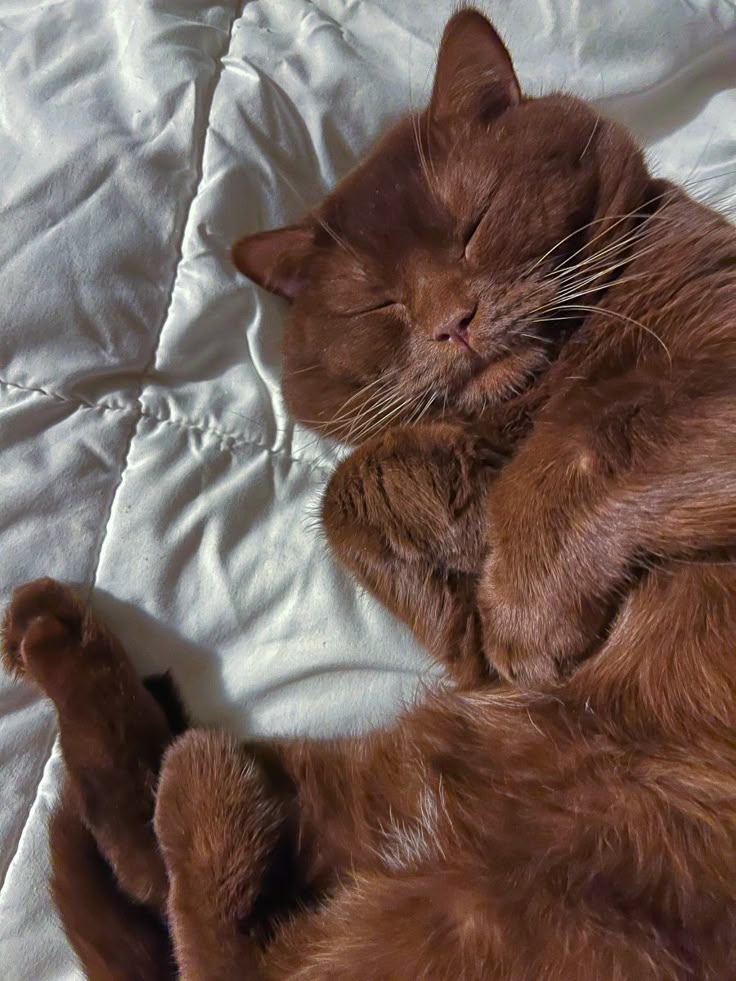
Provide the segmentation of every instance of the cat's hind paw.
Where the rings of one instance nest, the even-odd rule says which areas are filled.
[[[268,874],[272,857],[283,834],[284,811],[280,800],[271,790],[260,765],[249,752],[223,733],[203,730],[189,730],[171,746],[164,757],[157,794],[154,827],[167,868],[171,885],[170,904],[196,906],[198,915],[224,924],[234,920],[246,925],[253,913]]]
[[[19,677],[26,675],[40,682],[39,670],[42,666],[42,662],[61,653],[69,647],[69,641],[81,636],[84,626],[84,607],[71,588],[51,578],[46,577],[29,582],[15,589],[3,619],[0,655],[6,670]]]

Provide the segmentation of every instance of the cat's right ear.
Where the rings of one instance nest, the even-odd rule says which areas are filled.
[[[232,260],[239,271],[267,290],[292,301],[303,291],[308,281],[307,267],[308,261],[314,250],[314,231],[308,224],[298,224],[251,235],[237,241],[231,249]]]
[[[466,8],[454,15],[447,24],[441,41],[430,107],[431,116],[437,121],[444,119],[452,120],[470,113],[480,118],[490,118],[521,101],[521,91],[511,58],[502,40],[490,22],[478,11]]]

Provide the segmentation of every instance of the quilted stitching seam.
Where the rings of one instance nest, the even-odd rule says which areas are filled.
[[[292,454],[281,448],[274,447],[256,437],[244,433],[220,430],[185,416],[165,416],[141,405],[120,405],[99,401],[87,401],[78,397],[73,397],[55,392],[46,387],[23,385],[0,378],[0,389],[4,388],[37,395],[72,406],[76,409],[88,411],[114,412],[130,414],[136,422],[142,418],[187,432],[212,438],[223,452],[235,456],[243,449],[258,449],[266,452],[273,456],[310,469],[320,471],[326,474],[331,473],[332,468],[320,462]]]
[[[136,431],[145,411],[142,402],[146,374],[154,364],[163,330],[167,320],[176,284],[179,263],[177,262],[174,269],[168,299],[160,325],[155,335],[148,361],[143,371],[137,397],[137,403],[121,459],[119,476],[111,491],[107,515],[99,541],[97,545],[91,577],[91,589],[95,585],[102,551],[114,509],[115,501],[124,476]],[[204,127],[201,136],[201,145],[196,168],[196,178],[192,194],[181,224],[177,254],[181,257],[182,245],[192,205],[197,196],[201,182],[203,160],[209,123],[209,116],[217,87],[222,73],[224,60],[231,46],[234,26],[242,9],[242,3],[234,11],[229,27],[227,42],[219,58],[211,82]],[[25,831],[29,817],[36,803],[42,777],[48,763],[53,746],[53,739],[44,757],[38,782],[20,832],[21,838]],[[124,411],[122,407],[105,406],[106,408]],[[6,879],[4,878],[0,888],[1,896]],[[42,390],[35,390],[43,394],[50,395]],[[14,861],[14,855],[8,867]]]
[[[162,318],[155,336],[147,363],[143,370],[137,396],[137,408],[129,433],[121,462],[119,477],[112,489],[107,516],[97,547],[91,579],[91,589],[95,588],[101,556],[112,518],[118,492],[122,484],[137,430],[145,411],[142,400],[146,376],[155,364],[160,343],[169,315],[177,283],[184,238],[188,224],[192,206],[198,195],[202,179],[204,154],[206,149],[210,115],[216,92],[224,66],[224,61],[232,45],[233,29],[239,15],[237,10],[242,8],[242,4],[234,10],[229,27],[227,41],[217,63],[211,80],[204,125],[201,135],[199,152],[196,163],[194,187],[179,230],[177,250],[178,260],[174,266],[169,293]]]

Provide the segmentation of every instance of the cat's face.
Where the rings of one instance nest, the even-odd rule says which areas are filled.
[[[590,107],[568,96],[523,99],[508,55],[487,20],[469,10],[453,17],[443,37],[430,107],[398,123],[320,205],[298,225],[245,238],[232,249],[236,265],[258,283],[292,301],[285,332],[283,388],[289,408],[297,418],[349,442],[358,442],[381,426],[452,408],[471,415],[520,392],[545,368],[562,333],[580,319],[580,312],[570,308],[582,284],[590,289],[606,280],[589,280],[592,272],[615,263],[626,245],[634,213],[646,197],[647,175],[638,150],[620,128],[598,117]],[[577,303],[596,301],[590,293]]]

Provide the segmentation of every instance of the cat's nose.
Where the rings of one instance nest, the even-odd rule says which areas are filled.
[[[436,329],[433,335],[434,340],[441,342],[450,341],[468,348],[467,336],[470,325],[473,319],[477,308],[468,306],[457,312],[446,322],[440,327]]]

